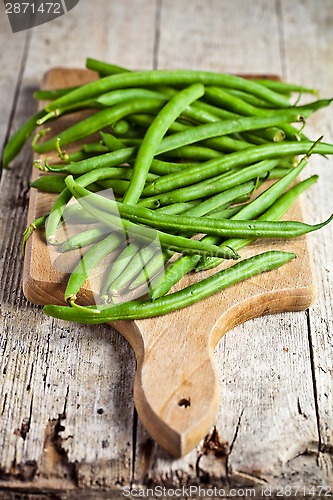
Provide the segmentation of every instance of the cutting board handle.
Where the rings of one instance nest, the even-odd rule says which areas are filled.
[[[144,350],[138,357],[138,365],[134,385],[134,399],[138,413],[143,424],[149,432],[162,447],[174,456],[180,457],[194,448],[211,427],[218,409],[220,390],[218,377],[212,359],[213,351],[207,343],[207,329],[200,331],[200,324],[188,324],[184,331],[179,325],[184,326],[184,321],[170,325],[169,320],[167,325],[155,341],[150,344],[146,343]],[[144,325],[140,325],[141,335],[143,332]],[[159,321],[161,327],[164,323]]]

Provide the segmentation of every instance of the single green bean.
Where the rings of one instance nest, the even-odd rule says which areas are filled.
[[[268,127],[270,128],[256,130],[252,131],[252,136],[256,136],[266,141],[267,142],[279,142],[285,140],[286,136],[285,132],[283,130],[276,127]]]
[[[188,207],[183,213],[189,216],[196,217],[201,217],[219,211],[228,204],[233,203],[240,203],[244,198],[247,200],[253,192],[256,184],[252,181],[238,184],[234,187],[212,196],[206,199],[192,207]],[[169,208],[169,204],[168,206],[155,210],[155,213],[163,213],[163,210]],[[220,214],[215,217],[217,218],[224,218]]]
[[[124,143],[120,139],[116,138],[113,134],[107,133],[103,131],[100,131],[100,134],[102,141],[109,151],[114,151],[120,149],[122,149],[126,147]]]
[[[98,143],[90,143],[82,146],[82,149],[83,153],[88,153],[89,155],[93,154],[97,155],[98,154],[107,153],[110,151],[104,144]]]
[[[29,183],[31,187],[43,192],[59,193],[66,188],[65,179],[65,175],[44,175]]]
[[[139,99],[144,98],[152,98],[161,99],[164,101],[169,97],[164,94],[153,90],[142,88],[130,88],[126,89],[114,90],[99,96],[94,100],[104,106],[112,106],[118,104],[127,100]]]
[[[152,124],[147,131],[138,150],[133,169],[133,175],[127,192],[124,197],[124,203],[135,204],[140,197],[145,185],[148,171],[157,149],[162,139],[169,127],[189,104],[203,95],[205,90],[202,84],[194,84],[178,93],[173,97],[169,101],[156,116]]]
[[[204,123],[212,123],[220,120],[220,117],[205,109],[201,107],[197,107],[193,105],[187,107],[183,112],[180,118],[186,120],[187,127],[188,126]]]
[[[4,168],[8,167],[9,163],[16,157],[23,147],[26,142],[35,130],[37,126],[37,120],[41,118],[45,113],[45,109],[37,113],[26,121],[10,138],[6,144],[3,150],[2,160],[2,164]]]
[[[269,174],[268,179],[279,179],[283,177],[290,172],[293,167],[279,167],[279,166],[272,169],[272,170]]]
[[[261,135],[259,134],[255,134],[254,131],[250,131],[252,132],[243,132],[240,134],[238,135],[240,136],[239,139],[248,141],[253,144],[251,145],[256,145],[267,144],[269,141]]]
[[[177,172],[164,176],[158,181],[154,181],[151,186],[144,191],[143,196],[147,195],[147,190],[150,194],[154,189],[154,185],[159,184],[159,188],[169,191],[173,189],[200,182],[200,181],[214,176],[233,168],[248,165],[257,161],[272,158],[302,154],[306,154],[311,147],[313,143],[309,141],[304,140],[300,141],[275,143],[256,146],[240,151],[233,152],[221,158],[208,161],[199,165],[191,167],[182,172]],[[315,146],[313,153],[326,154],[333,154],[333,144],[320,143]],[[158,192],[155,186],[155,192]]]
[[[25,255],[26,245],[28,240],[30,236],[33,232],[34,230],[44,228],[47,218],[47,216],[41,216],[33,221],[25,230],[23,234],[22,244],[21,248],[23,256]]]
[[[196,162],[168,162],[156,159],[153,159],[151,165],[150,172],[159,175],[165,175],[191,167],[197,164]]]
[[[38,100],[54,100],[65,95],[71,91],[76,89],[79,87],[77,86],[70,86],[72,87],[68,87],[53,89],[41,89],[37,90],[33,93],[33,97]],[[44,109],[44,113],[45,115],[45,111]]]
[[[160,99],[147,98],[145,99],[126,101],[115,106],[98,111],[92,115],[76,123],[52,138],[40,144],[34,144],[33,146],[35,151],[39,153],[44,153],[56,149],[56,142],[60,141],[61,147],[84,138],[98,131],[103,128],[116,122],[122,118],[130,114],[142,111],[151,112],[157,112],[162,106],[164,102]]]
[[[130,125],[127,120],[122,119],[112,125],[112,130],[115,136],[122,136],[126,134],[130,129]]]
[[[106,108],[95,100],[87,100],[85,101],[80,101],[69,106],[64,110],[62,112],[63,115],[71,113],[76,113],[81,111],[90,109],[91,110],[98,110]],[[42,125],[46,122],[58,118],[59,114],[55,111],[50,111],[52,112],[47,113],[41,118],[37,120],[37,125]],[[36,142],[34,140],[33,144]]]
[[[169,158],[182,160],[186,159],[186,161],[191,160],[197,163],[214,159],[222,158],[224,155],[221,151],[217,151],[214,149],[203,146],[190,145],[188,146],[184,146],[177,148],[171,150],[157,157],[157,159],[169,159]]]
[[[247,93],[243,91],[235,89],[227,89],[230,94],[240,98],[246,102],[256,107],[261,108],[271,108],[271,106],[264,100],[257,97],[252,94]]]
[[[267,127],[271,127],[283,121],[296,121],[300,120],[300,115],[292,112],[281,113],[281,112],[268,117],[251,117],[241,118],[237,120],[227,120],[198,126],[194,128],[166,137],[160,146],[157,150],[157,154],[165,153],[173,149],[177,148],[210,138],[231,134],[235,132],[240,132],[259,129]]]
[[[63,156],[62,161],[66,163],[72,163],[77,162],[88,159],[88,158],[92,156],[96,156],[96,154],[91,154],[84,152],[81,148],[81,150],[74,151],[70,153],[65,153]]]
[[[157,206],[162,206],[177,202],[189,201],[204,197],[211,196],[234,187],[238,185],[262,175],[265,175],[278,165],[278,159],[264,160],[253,164],[241,170],[228,172],[209,178],[189,186],[172,190],[161,194],[141,199],[137,205],[148,208],[153,208]],[[190,166],[187,171],[193,170]]]
[[[103,180],[99,181],[99,185],[103,188],[109,190],[111,190],[116,194],[122,197],[123,197],[126,192],[127,192],[129,185],[129,180],[119,179],[106,179],[108,180]]]
[[[108,63],[92,58],[87,58],[86,61],[86,68],[95,71],[101,75],[112,75],[114,74],[130,72],[130,70],[121,66],[116,65]]]
[[[145,208],[129,205],[112,200],[95,193],[92,193],[79,184],[70,175],[66,179],[66,185],[71,191],[74,197],[79,200],[86,198],[85,209],[90,204],[114,216],[117,215],[130,221],[173,233],[176,232],[183,234],[192,233],[190,234],[202,233],[225,237],[253,237],[253,236],[265,238],[290,238],[302,235],[320,229],[329,223],[332,219],[333,215],[325,221],[314,225],[307,224],[302,222],[292,221],[274,221],[270,222],[254,220],[239,220],[239,217],[228,220],[222,220],[197,217],[191,217],[180,215],[174,215],[172,221],[168,220],[165,216]],[[249,204],[244,210],[249,209]]]
[[[100,180],[97,184],[98,184],[104,189],[113,190],[113,192],[121,196],[122,196],[127,192],[129,185],[131,177],[131,175],[127,176],[122,176],[125,177],[120,179],[118,178],[113,178]],[[150,173],[149,172],[148,177],[149,178],[151,177],[149,176],[155,177],[155,175]],[[129,174],[132,174],[132,172],[129,168]],[[128,179],[130,180],[126,180],[126,178]]]
[[[129,117],[129,121],[134,125],[137,127],[138,126],[142,129],[147,130],[151,124],[154,118],[152,115],[144,114],[134,114]],[[187,123],[186,125],[182,123],[180,123],[179,118],[178,120],[171,124],[169,128],[170,133],[171,132],[179,132],[189,128],[191,124]],[[195,103],[191,105],[193,106]]]
[[[97,226],[93,227],[72,236],[68,238],[60,245],[59,250],[62,252],[66,252],[82,248],[91,244],[97,242],[106,237],[106,235],[110,234],[110,228],[102,225]],[[67,222],[65,218],[65,223]]]
[[[220,136],[220,137],[204,140],[202,143],[203,145],[221,152],[226,153],[232,152],[240,150],[245,149],[252,146],[251,142],[247,142],[242,140],[236,139],[230,136]]]
[[[156,209],[155,212],[161,214],[177,215],[197,206],[203,201],[201,200],[195,200],[197,201],[178,203],[159,208]]]
[[[278,107],[286,107],[290,106],[289,100],[282,95],[275,92],[261,84],[250,80],[232,75],[196,70],[153,70],[151,71],[139,71],[134,73],[118,74],[105,77],[93,82],[83,85],[79,88],[52,102],[46,107],[47,111],[59,110],[79,101],[94,97],[111,90],[136,86],[147,86],[164,84],[169,85],[190,85],[194,83],[201,83],[204,85],[212,85],[238,89],[246,91],[264,99]]]
[[[192,105],[192,108],[197,108],[200,110],[207,112],[210,116],[214,116],[220,120],[237,118],[240,116],[230,111],[214,105],[203,100],[205,97],[204,95],[201,99]]]
[[[275,91],[275,92],[284,93],[295,92],[302,93],[306,93],[310,94],[319,95],[319,91],[317,89],[311,88],[296,84],[277,80],[267,79],[253,79],[258,83]]]
[[[122,164],[134,159],[136,154],[137,148],[125,148],[85,159],[74,163],[63,165],[52,165],[44,164],[40,169],[57,173],[67,173],[73,175],[81,175],[97,169],[114,167]]]
[[[62,218],[66,224],[91,224],[97,222],[95,218],[91,216],[88,212],[85,211],[79,203],[75,202],[75,203],[68,203],[63,211]]]

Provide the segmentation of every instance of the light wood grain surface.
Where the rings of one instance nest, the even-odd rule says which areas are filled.
[[[32,151],[26,146],[10,170],[2,171],[0,199],[1,348],[0,371],[0,498],[13,498],[21,493],[47,498],[56,493],[59,498],[101,498],[122,497],[121,487],[132,485],[137,487],[160,485],[174,487],[193,485],[224,488],[255,488],[258,498],[263,487],[276,492],[285,487],[306,488],[332,485],[332,255],[332,225],[310,238],[315,259],[318,293],[317,301],[308,311],[279,314],[250,321],[230,331],[215,348],[215,358],[220,386],[220,408],[215,424],[219,439],[214,432],[185,458],[175,460],[159,448],[144,430],[135,412],[132,393],[135,365],[133,352],[125,340],[108,326],[91,327],[72,325],[45,317],[40,308],[27,302],[22,293],[22,263],[20,240],[26,224]],[[12,35],[2,2],[0,8],[1,65],[0,84],[0,142],[37,108],[31,91],[39,86],[44,73],[54,66],[83,67],[86,56],[105,59],[134,69],[189,67],[240,73],[267,73],[318,88],[324,98],[333,95],[333,21],[330,1],[247,0],[131,0],[119,2],[81,0],[77,7],[60,19],[25,32]],[[320,180],[303,199],[309,222],[314,223],[327,217],[332,210],[333,160],[315,156],[304,174],[319,173]],[[323,133],[327,141],[333,141],[331,110],[322,110],[308,122],[308,134],[313,140]]]

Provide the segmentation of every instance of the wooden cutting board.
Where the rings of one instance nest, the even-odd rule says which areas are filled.
[[[137,370],[134,385],[134,398],[139,417],[148,432],[171,455],[179,457],[191,451],[210,430],[219,407],[219,382],[213,362],[213,350],[222,336],[237,325],[255,317],[286,311],[297,311],[307,309],[315,300],[315,284],[312,258],[308,244],[308,237],[304,236],[290,241],[273,240],[268,242],[262,240],[241,251],[242,259],[271,249],[295,252],[299,257],[279,269],[247,280],[185,309],[156,318],[136,321],[119,321],[112,324],[132,345],[137,359]],[[28,241],[24,264],[23,286],[25,295],[32,303],[41,305],[49,303],[62,304],[69,271],[78,257],[76,253],[59,254],[56,247],[47,246],[42,232],[35,231]],[[54,88],[82,84],[96,77],[91,71],[58,68],[51,70],[44,79],[43,88]],[[55,199],[54,195],[40,193],[31,189],[28,222],[47,213]],[[100,273],[96,272],[92,279],[83,289],[80,298],[82,303],[92,303],[93,298],[92,291]],[[173,290],[186,286],[214,272],[209,271],[186,277]],[[291,220],[303,220],[302,206],[297,202],[284,218]],[[73,117],[68,116],[56,122],[56,127],[66,127]],[[32,179],[42,175],[37,169],[33,168]]]

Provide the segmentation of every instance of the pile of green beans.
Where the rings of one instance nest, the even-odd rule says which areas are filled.
[[[317,99],[317,90],[296,84],[272,80],[249,79],[222,73],[194,70],[131,71],[120,66],[88,58],[86,68],[96,71],[96,80],[80,86],[34,92],[35,99],[47,101],[45,107],[29,119],[10,138],[3,150],[2,165],[7,168],[35,132],[31,145],[35,155],[43,155],[33,161],[41,176],[31,183],[31,187],[54,197],[50,211],[32,222],[24,233],[22,245],[23,254],[32,231],[45,231],[47,244],[57,245],[59,252],[77,252],[78,260],[68,279],[63,306],[47,305],[43,310],[50,316],[83,323],[99,323],[127,319],[139,319],[162,315],[192,304],[236,283],[286,264],[296,257],[293,253],[275,250],[244,259],[239,251],[259,238],[282,240],[292,238],[321,229],[333,219],[313,225],[298,221],[280,220],[300,195],[317,181],[317,175],[296,182],[312,154],[324,157],[333,154],[333,144],[311,139],[305,134],[306,120],[319,109],[330,105],[332,99]],[[81,292],[95,267],[104,274],[95,305],[83,305]],[[181,280],[187,273],[213,269],[209,276],[184,289]],[[60,122],[61,133],[52,134],[52,123],[71,113],[72,121]],[[309,103],[297,104],[303,94],[314,95]],[[224,269],[224,259],[239,261]],[[67,237],[69,225],[75,230]]]

